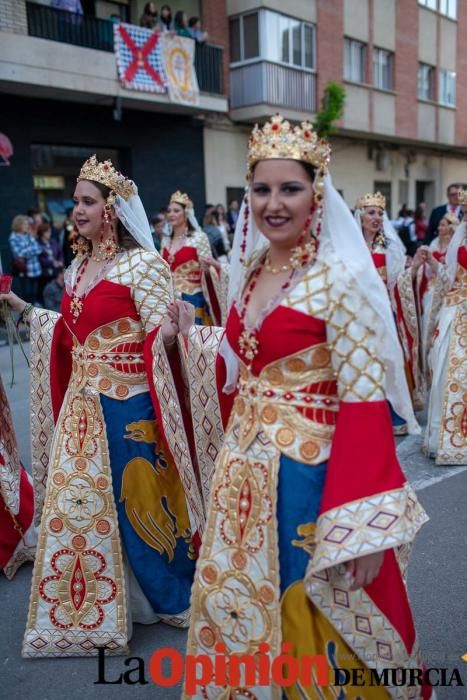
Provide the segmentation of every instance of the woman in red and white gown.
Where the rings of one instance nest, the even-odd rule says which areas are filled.
[[[37,539],[37,535],[33,522],[34,504],[32,482],[29,474],[25,471],[20,462],[17,443],[10,407],[2,381],[0,376],[0,404],[1,408],[0,419],[0,568],[8,578],[12,578],[19,566],[25,562],[34,560]]]

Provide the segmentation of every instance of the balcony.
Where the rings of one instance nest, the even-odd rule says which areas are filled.
[[[34,37],[101,51],[113,52],[113,38],[114,26],[112,21],[72,13],[31,2],[26,2],[28,35]],[[195,44],[195,66],[200,91],[214,95],[223,95],[223,48],[209,44],[205,45]]]
[[[257,118],[268,115],[270,111],[270,107],[283,109],[289,116],[296,116],[304,114],[308,116],[316,110],[316,76],[314,72],[298,69],[267,61],[259,61],[238,66],[231,67],[230,74],[231,106],[232,118]]]

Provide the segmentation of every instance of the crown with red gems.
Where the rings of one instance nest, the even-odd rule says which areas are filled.
[[[173,193],[170,199],[170,203],[174,202],[179,204],[188,209],[193,209],[193,203],[190,199],[187,194],[178,191]]]
[[[384,196],[379,192],[374,193],[368,193],[358,199],[356,203],[355,208],[360,209],[367,207],[378,207],[384,210],[386,207],[386,200]]]
[[[100,183],[106,186],[126,200],[131,196],[137,194],[137,188],[134,182],[116,170],[110,160],[99,162],[94,154],[84,163],[78,176],[77,181],[84,180],[88,180]]]
[[[322,176],[326,174],[330,160],[331,148],[328,142],[319,138],[310,122],[303,122],[299,125],[293,126],[278,113],[261,127],[255,125],[249,140],[247,161],[248,165],[248,179],[251,179],[254,165],[261,160],[276,159],[290,159],[309,163],[320,171]]]

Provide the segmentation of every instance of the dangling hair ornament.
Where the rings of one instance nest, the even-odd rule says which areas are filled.
[[[84,237],[80,235],[75,226],[69,237],[71,242],[71,249],[74,255],[81,258],[88,254],[90,249],[89,242]]]
[[[98,245],[98,255],[94,257],[94,260],[99,261],[103,260],[108,261],[113,259],[119,251],[119,246],[116,238],[114,222],[112,215],[112,208],[115,202],[115,193],[111,191],[104,206],[100,235],[100,241]],[[108,229],[109,235],[105,238],[106,228]]]

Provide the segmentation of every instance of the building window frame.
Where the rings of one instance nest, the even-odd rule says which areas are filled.
[[[456,107],[456,72],[443,69],[439,69],[439,104],[445,106],[452,107]]]
[[[418,99],[426,101],[434,101],[435,97],[434,93],[435,79],[435,67],[419,61],[418,68],[418,89],[417,91]]]
[[[312,23],[290,15],[266,8],[262,8],[251,12],[247,12],[230,17],[230,22],[239,21],[239,25],[240,59],[229,62],[231,67],[237,67],[261,61],[266,61],[286,67],[308,72],[312,73],[316,73],[316,25]],[[268,14],[275,15],[288,20],[292,20],[300,25],[300,64],[294,63],[294,53],[293,36],[294,26],[290,25],[288,29],[288,61],[281,60],[277,58],[272,58],[267,55],[267,24]],[[244,43],[244,18],[256,14],[258,17],[258,55],[250,58],[245,58]],[[311,54],[312,62],[311,66],[306,65],[305,34],[307,29],[311,30],[312,36],[312,52]]]
[[[438,4],[437,0],[418,0],[418,4],[421,6],[433,11],[437,11],[437,4]]]
[[[447,17],[452,20],[457,21],[457,15],[458,5],[457,0],[439,0],[439,11],[443,16]]]
[[[381,90],[390,91],[394,91],[394,53],[391,51],[377,47],[373,47],[373,87]],[[385,66],[387,70],[385,75]]]
[[[344,37],[344,80],[351,82],[365,85],[368,84],[367,75],[367,52],[368,48],[367,44],[358,40],[348,37]]]

